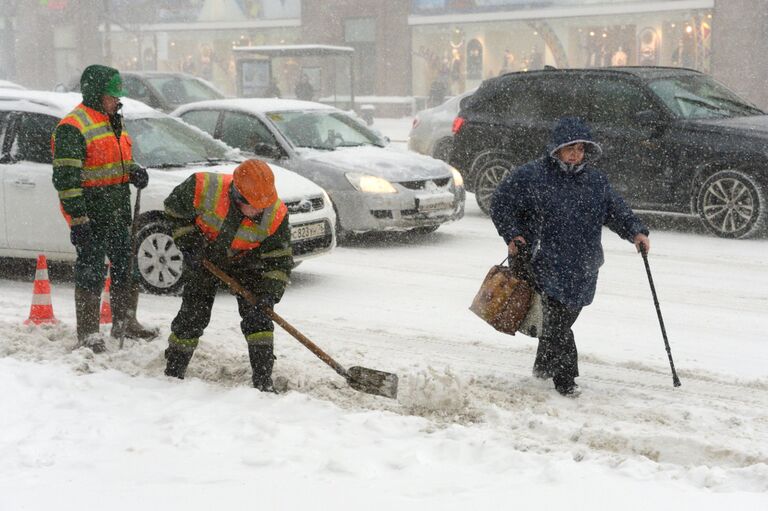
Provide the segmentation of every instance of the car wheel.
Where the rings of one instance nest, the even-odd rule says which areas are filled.
[[[153,221],[144,225],[137,233],[137,242],[136,263],[139,274],[139,281],[142,288],[151,294],[177,294],[183,286],[182,274],[183,262],[183,255],[175,244],[168,226],[160,221]]]
[[[494,192],[505,176],[510,170],[512,166],[510,162],[503,158],[492,158],[486,160],[477,171],[474,188],[475,195],[477,203],[482,211],[487,215],[489,214],[491,200]]]
[[[736,170],[723,170],[715,173],[706,180],[699,190],[696,201],[698,213],[707,229],[720,237],[733,239],[750,237],[754,235],[765,227],[768,213],[768,205],[766,201],[765,187],[752,176],[742,171]]]
[[[435,145],[433,152],[433,158],[441,160],[447,162],[450,156],[452,147],[452,137],[445,137],[447,138],[440,139]]]

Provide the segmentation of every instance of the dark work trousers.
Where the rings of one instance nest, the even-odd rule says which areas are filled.
[[[184,270],[190,273],[184,287],[181,308],[172,323],[171,328],[173,334],[181,343],[193,349],[209,323],[212,309],[217,290],[221,285],[217,277],[204,268],[200,268],[196,271]],[[249,343],[272,344],[272,334],[274,327],[272,320],[259,308],[250,304],[243,297],[237,296],[238,307],[241,318],[241,330]]]
[[[543,331],[539,341],[534,370],[559,379],[573,379],[579,375],[578,366],[578,356],[572,326],[581,312],[581,308],[573,309],[568,307],[556,300],[546,296],[542,296],[543,316]]]
[[[105,256],[109,259],[111,266],[111,284],[113,289],[121,290],[130,285],[129,275],[130,253],[130,222],[103,222],[94,221],[91,241],[86,245],[77,248],[77,257],[74,269],[75,283],[77,287],[83,288],[94,294],[100,294],[103,288],[106,274]]]

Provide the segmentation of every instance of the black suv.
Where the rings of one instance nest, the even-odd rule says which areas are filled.
[[[595,139],[603,146],[604,154],[598,166],[606,172],[614,187],[640,212],[698,215],[709,230],[721,237],[741,238],[755,235],[765,228],[768,214],[768,115],[702,73],[688,69],[652,67],[619,67],[604,69],[548,69],[532,72],[510,73],[485,81],[476,93],[463,99],[459,115],[454,122],[454,139],[450,163],[462,173],[468,190],[474,192],[481,209],[487,213],[492,193],[505,174],[517,166],[542,155],[555,119],[568,116],[580,116],[591,124]]]

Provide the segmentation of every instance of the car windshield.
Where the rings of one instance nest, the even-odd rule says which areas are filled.
[[[222,99],[224,96],[218,91],[200,80],[189,78],[173,76],[151,76],[145,78],[165,99],[169,103],[176,105],[186,104],[191,102],[216,99]]]
[[[163,168],[181,167],[195,163],[207,163],[214,164],[225,161],[232,161],[237,159],[234,149],[175,119],[168,117],[145,117],[126,119],[127,129],[133,140],[132,152],[135,161],[146,167]]]
[[[271,112],[266,115],[282,134],[296,147],[326,150],[333,150],[339,147],[353,147],[367,145],[383,147],[384,144],[377,135],[353,119],[341,112],[335,111],[290,111],[286,112]]]
[[[703,75],[689,75],[659,79],[651,82],[648,85],[664,103],[678,116],[685,119],[702,119],[764,115],[763,111],[751,105],[726,88],[710,78]]]

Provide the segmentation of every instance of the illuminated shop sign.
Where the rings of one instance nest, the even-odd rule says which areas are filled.
[[[486,12],[491,11],[570,6],[570,7],[604,5],[628,3],[637,3],[641,0],[412,0],[412,10],[414,14],[433,14],[463,12]],[[666,0],[671,2],[676,0]]]

